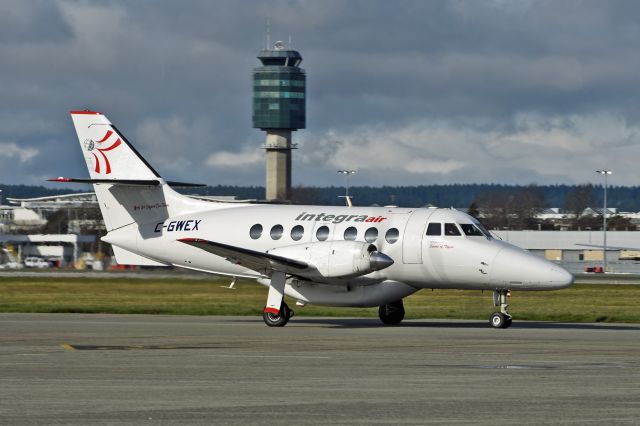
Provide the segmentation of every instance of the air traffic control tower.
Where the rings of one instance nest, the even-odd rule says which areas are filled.
[[[266,49],[259,52],[258,59],[262,62],[262,66],[255,68],[253,74],[253,127],[266,131],[266,141],[263,147],[266,151],[266,200],[271,201],[285,201],[289,199],[291,184],[292,151],[296,146],[291,142],[292,132],[298,129],[304,129],[306,125],[306,106],[305,102],[306,86],[306,78],[304,70],[298,67],[303,59],[298,51],[285,49],[283,42],[276,42],[273,49]]]

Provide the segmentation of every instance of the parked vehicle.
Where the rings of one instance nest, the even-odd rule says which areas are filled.
[[[30,268],[49,268],[50,266],[49,262],[46,260],[42,258],[38,257],[29,257],[25,258],[24,263],[25,267]]]
[[[4,263],[0,264],[0,269],[19,269],[23,267],[24,266],[20,263],[12,261],[11,261]]]
[[[23,263],[18,262],[16,258],[13,253],[6,248],[2,247],[0,250],[0,269],[19,269],[24,267]]]

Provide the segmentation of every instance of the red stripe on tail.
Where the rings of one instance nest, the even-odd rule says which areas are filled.
[[[107,140],[113,133],[113,131],[112,130],[108,130],[105,135],[101,140],[95,142],[100,143],[101,143]]]
[[[106,148],[98,148],[98,150],[102,152],[105,151],[109,151],[121,145],[121,143],[122,143],[120,138],[118,138],[116,142],[112,145]]]
[[[96,173],[100,173],[100,164],[98,158],[95,153],[92,153],[93,156],[95,161],[95,171]]]
[[[105,154],[100,149],[98,150],[104,159],[106,168],[105,174],[110,174],[111,172],[110,162],[109,161]]]

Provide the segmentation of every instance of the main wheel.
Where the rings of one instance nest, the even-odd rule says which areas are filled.
[[[404,318],[405,312],[403,305],[403,301],[399,300],[390,304],[381,305],[379,308],[379,317],[383,324],[388,325],[399,325]]]
[[[263,319],[266,325],[273,327],[282,327],[286,325],[293,314],[293,313],[285,302],[283,301],[278,314],[271,313],[267,312],[263,312]]]
[[[490,320],[490,325],[494,328],[503,328],[501,329],[507,328],[511,325],[512,321],[511,316],[504,314],[500,312],[496,312],[491,315]]]
[[[506,323],[504,328],[509,328],[512,324],[512,318],[511,316],[507,316],[507,318]]]

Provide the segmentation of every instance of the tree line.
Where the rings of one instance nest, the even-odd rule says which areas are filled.
[[[375,187],[365,186],[350,187],[350,192],[356,206],[385,205],[394,205],[406,207],[420,207],[424,206],[453,207],[466,210],[481,217],[486,224],[493,228],[526,229],[547,229],[552,225],[538,221],[535,216],[542,209],[549,207],[561,208],[576,219],[567,222],[570,229],[597,229],[602,226],[601,216],[580,216],[586,207],[601,208],[603,204],[603,187],[599,185],[534,185],[468,184],[450,184],[446,185],[392,186]],[[345,188],[337,186],[325,187],[315,187],[295,186],[291,193],[291,202],[296,204],[343,205]],[[233,195],[240,199],[254,199],[259,200],[264,198],[264,187],[218,185],[201,188],[178,189],[183,193],[197,195]],[[617,208],[621,212],[640,212],[640,186],[626,187],[614,186],[608,188],[608,208]],[[90,186],[77,191],[22,185],[0,185],[3,197],[26,198],[55,195],[65,193],[93,191]],[[630,229],[631,225],[628,220],[615,216],[610,219],[609,226],[614,228]]]

